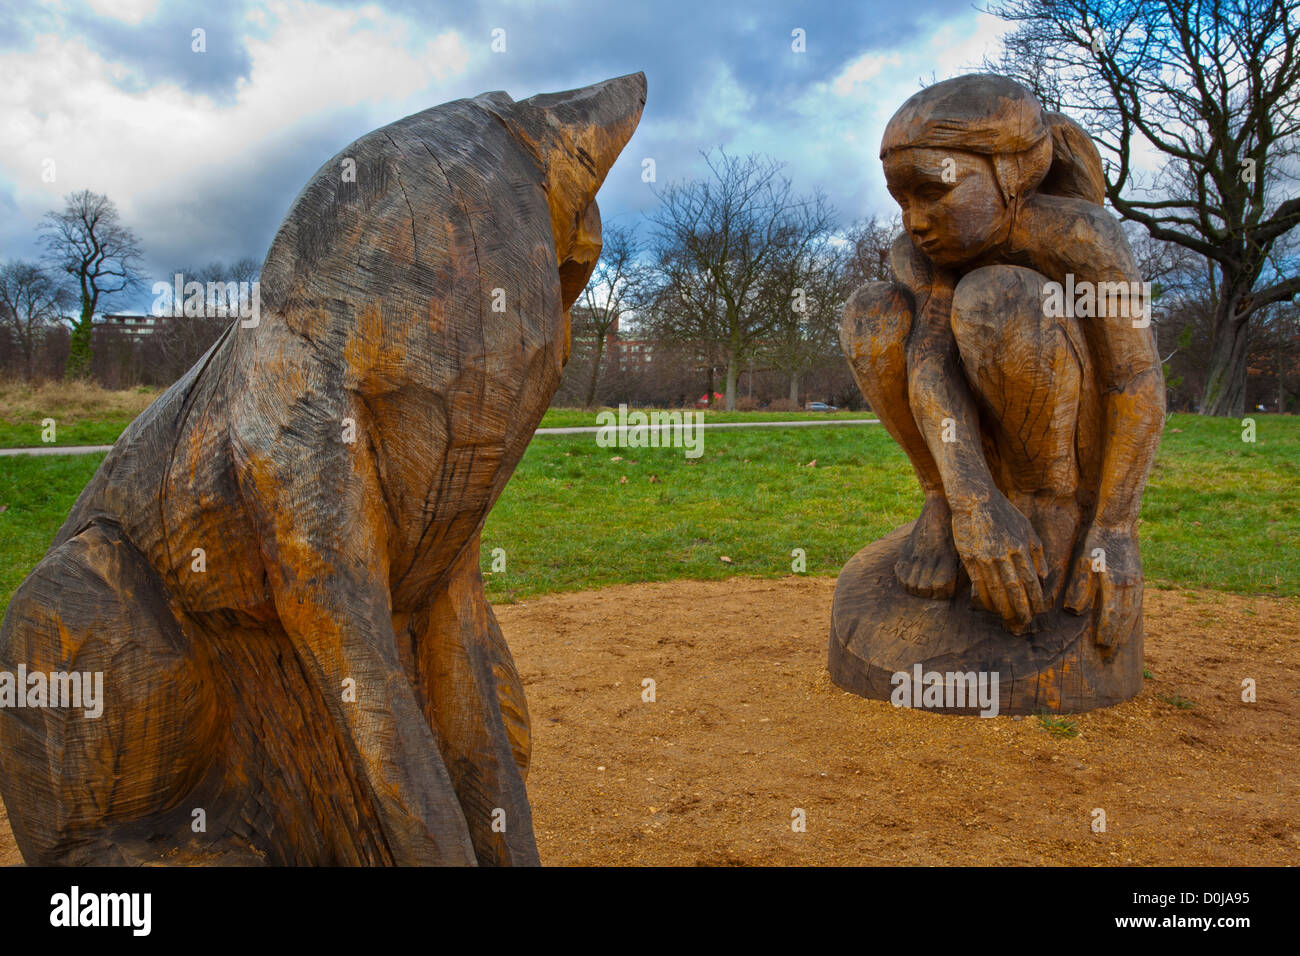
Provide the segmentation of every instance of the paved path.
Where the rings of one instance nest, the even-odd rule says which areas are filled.
[[[76,455],[106,452],[111,449],[112,445],[78,446],[69,446],[48,445],[33,447],[0,449],[0,456],[35,455]]]
[[[787,421],[702,423],[691,427],[713,429],[779,427],[814,427],[880,424],[876,419],[830,419]],[[108,452],[112,445],[76,446],[47,445],[34,447],[0,449],[0,457],[23,455],[77,455]],[[613,427],[620,431],[639,430],[680,430],[686,426],[672,424],[656,426],[592,426],[547,428],[538,428],[534,435],[558,435],[597,434],[604,427]]]

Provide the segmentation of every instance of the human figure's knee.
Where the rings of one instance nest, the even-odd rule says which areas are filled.
[[[1009,265],[994,265],[973,270],[958,282],[954,291],[952,311],[952,328],[962,356],[968,367],[979,368],[1013,358],[1019,360],[1024,345],[1039,345],[1054,324],[1045,318],[1043,304],[1046,278],[1035,270]]]
[[[1008,482],[1019,491],[1071,497],[1078,482],[1073,449],[1081,383],[1079,355],[1069,340],[1079,332],[1061,319],[1046,315],[1044,307],[1046,277],[1033,270],[1001,264],[972,271],[955,286],[951,322],[968,381],[992,413],[998,431],[1007,439],[1000,451]]]
[[[911,294],[902,284],[876,281],[864,284],[853,293],[844,309],[841,326],[841,342],[844,353],[858,374],[878,374],[891,365],[889,355],[896,349],[900,354],[905,347],[913,317],[913,303]]]

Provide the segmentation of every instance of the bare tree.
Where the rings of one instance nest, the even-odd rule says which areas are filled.
[[[658,259],[645,274],[637,292],[638,327],[643,334],[670,348],[679,356],[691,356],[705,377],[705,401],[711,405],[715,392],[715,374],[720,361],[720,343],[726,339],[726,326],[717,286],[709,273],[696,271],[690,261],[661,249]]]
[[[604,230],[601,256],[571,315],[579,322],[582,336],[594,338],[591,374],[583,405],[589,409],[594,406],[604,354],[605,343],[610,333],[618,327],[620,318],[630,305],[630,291],[634,290],[641,268],[639,263],[640,247],[633,231],[615,226],[606,226]]]
[[[156,352],[156,360],[166,381],[174,381],[192,366],[238,317],[230,315],[209,314],[205,307],[205,315],[178,315],[163,323],[149,339],[148,347]],[[175,270],[183,276],[186,283],[197,282],[208,288],[215,288],[209,283],[219,283],[223,295],[206,299],[207,306],[217,303],[226,305],[229,313],[232,305],[224,293],[228,284],[250,283],[258,278],[261,263],[250,257],[244,257],[229,263],[214,261],[203,267],[192,267]]]
[[[656,229],[652,244],[656,264],[679,294],[701,306],[716,306],[717,312],[701,312],[702,351],[719,353],[726,365],[726,408],[735,409],[738,372],[772,332],[773,311],[762,298],[763,279],[783,249],[790,247],[791,236],[807,218],[802,211],[817,201],[796,196],[781,164],[755,153],[740,159],[720,150],[704,153],[710,177],[671,185],[660,194],[661,206],[652,219]]]
[[[1294,302],[1276,304],[1272,309],[1272,314],[1262,328],[1261,344],[1263,353],[1275,376],[1275,393],[1276,411],[1280,413],[1287,412],[1290,406],[1289,397],[1293,390],[1292,384],[1300,380],[1300,307]]]
[[[1199,410],[1212,415],[1241,415],[1245,405],[1248,323],[1261,309],[1300,294],[1295,257],[1282,240],[1300,221],[1300,198],[1278,196],[1295,181],[1291,172],[1300,133],[1300,24],[1292,0],[1005,0],[992,5],[991,12],[1018,25],[1006,45],[1003,58],[989,66],[1025,82],[1053,106],[1085,123],[1107,157],[1107,198],[1120,215],[1145,227],[1152,237],[1182,246],[1206,258],[1215,270],[1213,330],[1209,371]],[[1165,168],[1152,178],[1138,174],[1134,154],[1145,145],[1165,155]]]
[[[69,289],[47,271],[33,262],[11,261],[0,266],[0,323],[14,336],[24,357],[24,376],[29,381],[32,377],[35,351],[47,328],[62,319],[66,310],[72,306],[74,299]]]
[[[80,313],[73,323],[66,373],[69,378],[89,375],[93,317],[109,299],[137,285],[140,251],[135,233],[122,223],[115,204],[106,196],[86,190],[66,196],[64,211],[47,213],[41,228],[43,244],[50,262],[72,277],[80,296]]]
[[[902,230],[901,216],[896,215],[889,220],[882,222],[875,216],[860,220],[851,225],[844,235],[844,240],[847,245],[846,278],[850,294],[861,285],[873,281],[893,281],[893,275],[889,261],[890,250],[895,239]]]
[[[759,303],[771,313],[767,323],[772,331],[759,350],[772,366],[786,376],[789,384],[789,401],[798,405],[800,380],[812,368],[838,352],[838,326],[850,279],[848,243],[837,243],[831,231],[833,216],[822,196],[817,195],[791,218],[784,245],[777,253],[761,281]]]

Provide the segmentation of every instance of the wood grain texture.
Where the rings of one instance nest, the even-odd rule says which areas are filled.
[[[923,673],[998,673],[997,713],[1009,714],[1078,711],[1122,702],[1138,693],[1142,685],[1142,632],[1138,631],[1114,653],[1106,655],[1092,637],[1090,619],[1057,609],[1043,616],[1036,632],[1023,636],[1011,635],[996,614],[971,606],[969,591],[944,600],[918,600],[904,590],[894,570],[899,554],[913,526],[909,523],[859,552],[846,565],[837,582],[832,613],[830,676],[838,686],[864,697],[889,700],[895,688],[894,674],[904,673],[910,681],[918,663]],[[965,706],[926,708],[976,715],[981,708],[968,702]]]
[[[262,266],[259,322],[233,324],[205,356],[126,430],[82,494],[46,556],[14,595],[0,632],[0,670],[102,672],[104,712],[98,720],[66,708],[0,709],[0,789],[21,851],[28,863],[537,864],[525,779],[529,748],[527,707],[514,663],[484,595],[479,569],[479,532],[555,392],[569,348],[569,309],[601,253],[596,192],[638,123],[645,99],[645,77],[636,73],[587,88],[520,101],[497,92],[425,110],[362,137],[323,166],[295,200]]]
[[[1141,686],[1141,566],[1136,527],[1142,493],[1164,418],[1164,387],[1146,293],[1119,223],[1099,204],[1104,194],[1100,159],[1085,132],[1061,114],[1045,113],[1027,89],[1001,76],[971,75],[936,84],[912,96],[888,123],[880,150],[888,186],[903,212],[904,229],[890,252],[893,281],[863,285],[844,308],[842,346],[867,401],[911,461],[925,497],[920,516],[904,530],[863,550],[845,567],[837,591],[829,655],[830,673],[840,685],[866,696],[889,697],[888,674],[936,661],[957,672],[1004,666],[1008,709],[1084,710],[1132,697]],[[1086,308],[1073,292],[1091,291],[1093,305]],[[989,622],[999,620],[1003,634],[995,639]]]

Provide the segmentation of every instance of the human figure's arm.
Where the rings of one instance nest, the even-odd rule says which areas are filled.
[[[1078,547],[1066,593],[1065,606],[1077,614],[1096,608],[1096,641],[1104,646],[1115,646],[1126,640],[1140,620],[1143,578],[1135,531],[1143,490],[1164,420],[1165,394],[1162,370],[1144,302],[1128,293],[1108,299],[1108,315],[1079,319],[1091,353],[1102,402],[1102,449],[1095,509]],[[1081,214],[1076,210],[1069,227],[1076,237],[1083,232],[1083,241],[1065,246],[1074,262],[1058,263],[1076,274],[1076,282],[1117,283],[1141,282],[1134,260],[1118,223],[1098,206]],[[1053,232],[1040,224],[1039,231],[1050,236]]]
[[[1001,616],[1013,633],[1024,632],[1036,614],[1046,610],[1040,579],[1048,574],[1040,540],[1027,519],[1010,503],[996,485],[985,460],[976,403],[963,373],[951,324],[952,299],[958,275],[951,271],[934,269],[928,261],[895,245],[893,259],[896,276],[915,291],[918,312],[907,351],[909,395],[913,416],[940,473],[952,515],[953,541],[972,582],[972,594],[978,603]]]

